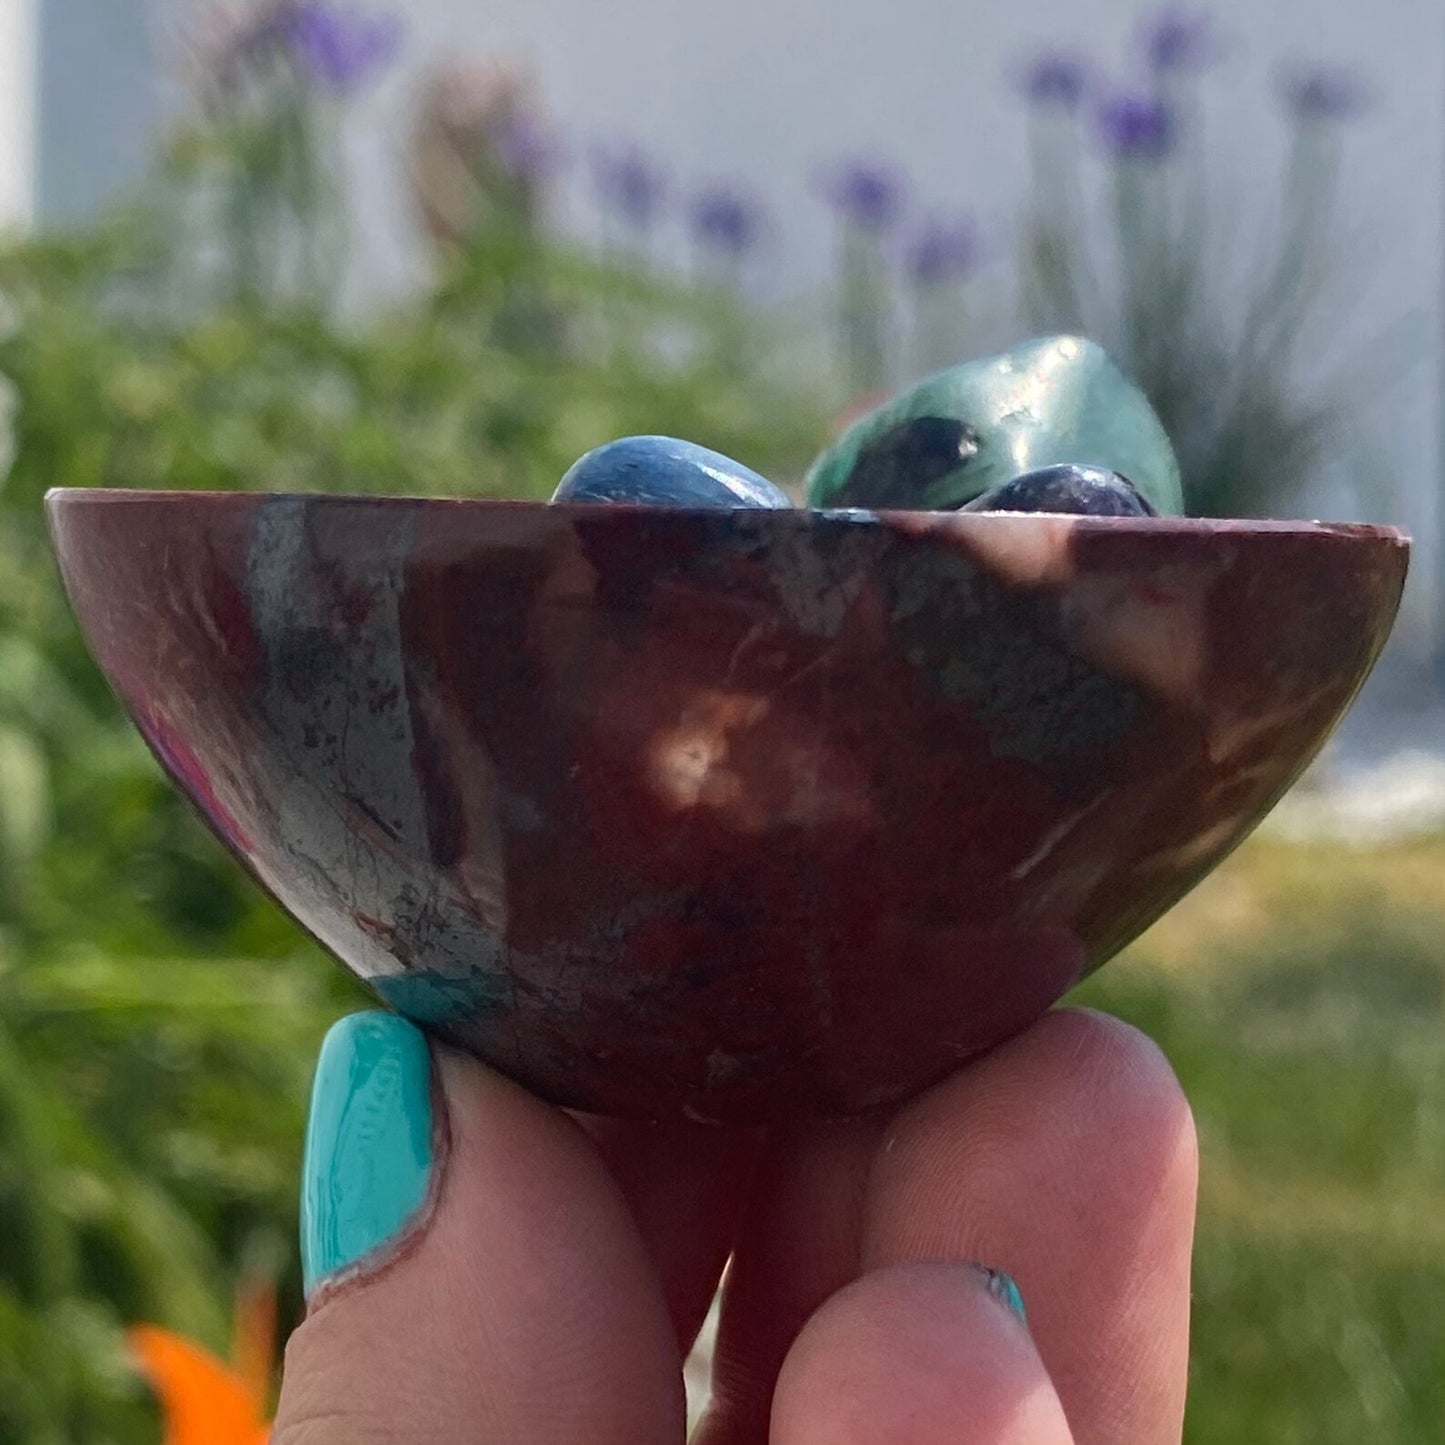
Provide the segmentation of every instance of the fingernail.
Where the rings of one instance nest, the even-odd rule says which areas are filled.
[[[400,1238],[426,1202],[434,1163],[430,1052],[418,1028],[394,1014],[372,1010],[351,1015],[334,1025],[323,1042],[314,1082],[302,1172],[301,1243],[304,1288],[308,1297],[319,1287]]]
[[[996,1299],[1008,1307],[1025,1326],[1027,1326],[1027,1316],[1022,1296],[1018,1286],[1014,1279],[1007,1273],[980,1265],[979,1270],[984,1275],[988,1292]]]

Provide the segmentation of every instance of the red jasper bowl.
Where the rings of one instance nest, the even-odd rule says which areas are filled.
[[[1037,516],[736,511],[276,495],[59,491],[48,500],[54,542],[73,605],[101,667],[161,762],[267,891],[389,1004],[553,1101],[598,1112],[740,1121],[860,1111],[910,1094],[1026,1025],[1169,907],[1244,837],[1315,753],[1356,694],[1391,629],[1409,550],[1401,533],[1363,526]]]

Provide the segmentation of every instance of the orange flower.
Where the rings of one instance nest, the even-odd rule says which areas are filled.
[[[156,1326],[138,1325],[127,1331],[127,1340],[139,1366],[160,1401],[165,1425],[164,1445],[266,1445],[271,1429],[265,1422],[275,1335],[275,1289],[254,1281],[242,1287],[237,1300],[232,1363],[228,1365],[185,1337]]]

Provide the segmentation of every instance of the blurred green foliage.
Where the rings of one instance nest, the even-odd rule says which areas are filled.
[[[1445,876],[1445,841],[1365,851],[1333,845],[1300,846],[1255,839],[1081,993],[1080,1001],[1110,1009],[1151,1034],[1164,1047],[1194,1104],[1201,1140],[1201,1197],[1194,1271],[1194,1325],[1187,1444],[1351,1445],[1360,1439],[1417,1445],[1438,1439],[1445,1405]]]

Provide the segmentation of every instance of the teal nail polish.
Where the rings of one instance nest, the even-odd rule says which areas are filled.
[[[988,1292],[996,1299],[1008,1307],[1020,1321],[1027,1325],[1027,1316],[1022,1296],[1017,1284],[1011,1276],[1004,1272],[981,1266],[981,1271],[986,1278]]]
[[[320,1284],[398,1236],[426,1202],[433,1163],[430,1051],[421,1032],[401,1017],[378,1010],[351,1015],[335,1024],[323,1042],[314,1082],[302,1173],[301,1242],[304,1287],[308,1296]]]

